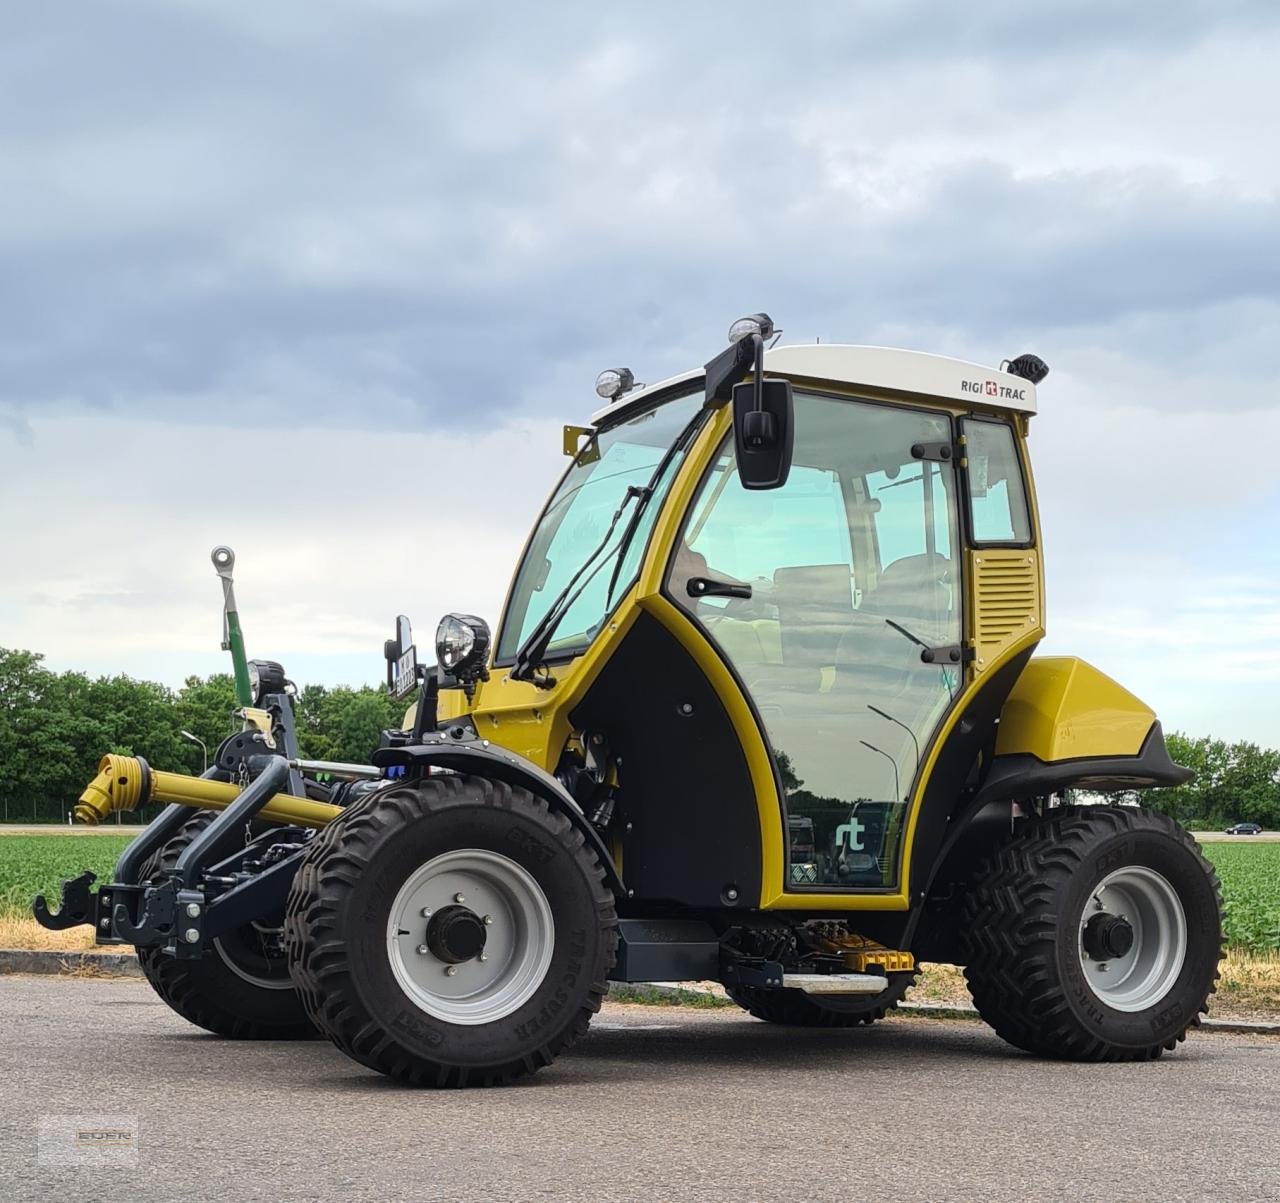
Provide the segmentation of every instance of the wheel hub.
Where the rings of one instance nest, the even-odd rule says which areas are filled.
[[[426,942],[432,954],[440,960],[450,964],[459,964],[473,959],[483,951],[486,941],[486,927],[481,918],[465,905],[448,905],[433,915],[427,927]]]
[[[1188,951],[1188,926],[1185,911],[1176,889],[1165,876],[1149,866],[1133,864],[1112,871],[1096,884],[1079,918],[1078,953],[1085,978],[1096,999],[1115,1010],[1132,1013],[1152,1008],[1168,995],[1181,973]]]
[[[535,992],[548,971],[555,946],[555,926],[548,898],[530,872],[513,860],[489,849],[463,848],[438,855],[411,872],[393,900],[387,926],[387,951],[393,976],[408,998],[435,1020],[462,1025],[491,1023],[516,1012]]]
[[[1095,961],[1104,961],[1124,957],[1132,948],[1135,937],[1134,929],[1124,916],[1099,912],[1090,918],[1082,931],[1082,942],[1085,953]]]

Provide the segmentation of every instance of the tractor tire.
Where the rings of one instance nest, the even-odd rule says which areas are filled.
[[[315,1038],[320,1034],[311,1022],[292,983],[284,957],[266,955],[260,930],[250,925],[215,941],[199,960],[177,958],[154,947],[138,947],[136,951],[144,976],[166,1004],[189,1022],[226,1038],[249,1040],[298,1040]],[[141,867],[140,880],[146,881],[172,870],[182,850],[214,819],[215,811],[198,811]]]
[[[726,988],[730,999],[759,1020],[787,1026],[834,1028],[870,1024],[883,1018],[897,1007],[916,978],[916,972],[894,974],[887,989],[876,995],[820,998],[796,989],[786,989],[739,986]]]
[[[597,857],[570,820],[527,791],[507,784],[459,775],[436,775],[380,789],[349,809],[322,832],[302,861],[286,908],[285,941],[293,977],[313,1022],[341,1049],[361,1064],[415,1086],[456,1087],[505,1084],[547,1065],[582,1035],[602,1002],[617,946],[615,901]]]
[[[1080,1061],[1147,1061],[1175,1048],[1209,1005],[1223,951],[1220,884],[1194,839],[1168,817],[1136,808],[1098,806],[1055,810],[1045,817],[1020,821],[1013,837],[987,861],[965,900],[966,978],[978,1012],[1009,1044],[1041,1056]]]

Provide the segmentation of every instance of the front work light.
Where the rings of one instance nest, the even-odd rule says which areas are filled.
[[[628,368],[608,369],[601,372],[596,379],[595,390],[599,396],[607,400],[614,400],[634,387],[634,373]]]
[[[751,335],[758,335],[763,340],[767,341],[777,332],[773,321],[766,313],[756,313],[736,320],[731,324],[728,334],[728,340],[732,345]]]
[[[448,614],[441,621],[436,632],[436,653],[439,666],[461,684],[468,685],[487,677],[487,660],[490,643],[490,631],[483,619],[471,615]]]
[[[283,691],[286,684],[285,670],[279,663],[267,660],[253,660],[248,662],[247,669],[251,689],[255,702],[260,702],[265,695]]]

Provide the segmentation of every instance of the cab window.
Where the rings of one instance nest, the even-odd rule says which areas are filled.
[[[967,419],[963,424],[967,471],[972,541],[976,545],[1028,545],[1031,539],[1029,510],[1013,430],[1005,423]]]

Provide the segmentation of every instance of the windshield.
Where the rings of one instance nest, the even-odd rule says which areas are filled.
[[[676,398],[599,434],[584,446],[539,520],[515,580],[498,641],[497,659],[510,660],[586,559],[597,549],[630,486],[647,487],[671,445],[701,409],[703,397],[701,392]],[[683,457],[683,448],[670,460],[640,513],[620,564],[616,563],[617,546],[628,523],[625,519],[608,545],[601,570],[595,571],[563,617],[548,651],[552,655],[576,654],[588,644],[615,604],[635,580],[653,523]]]

